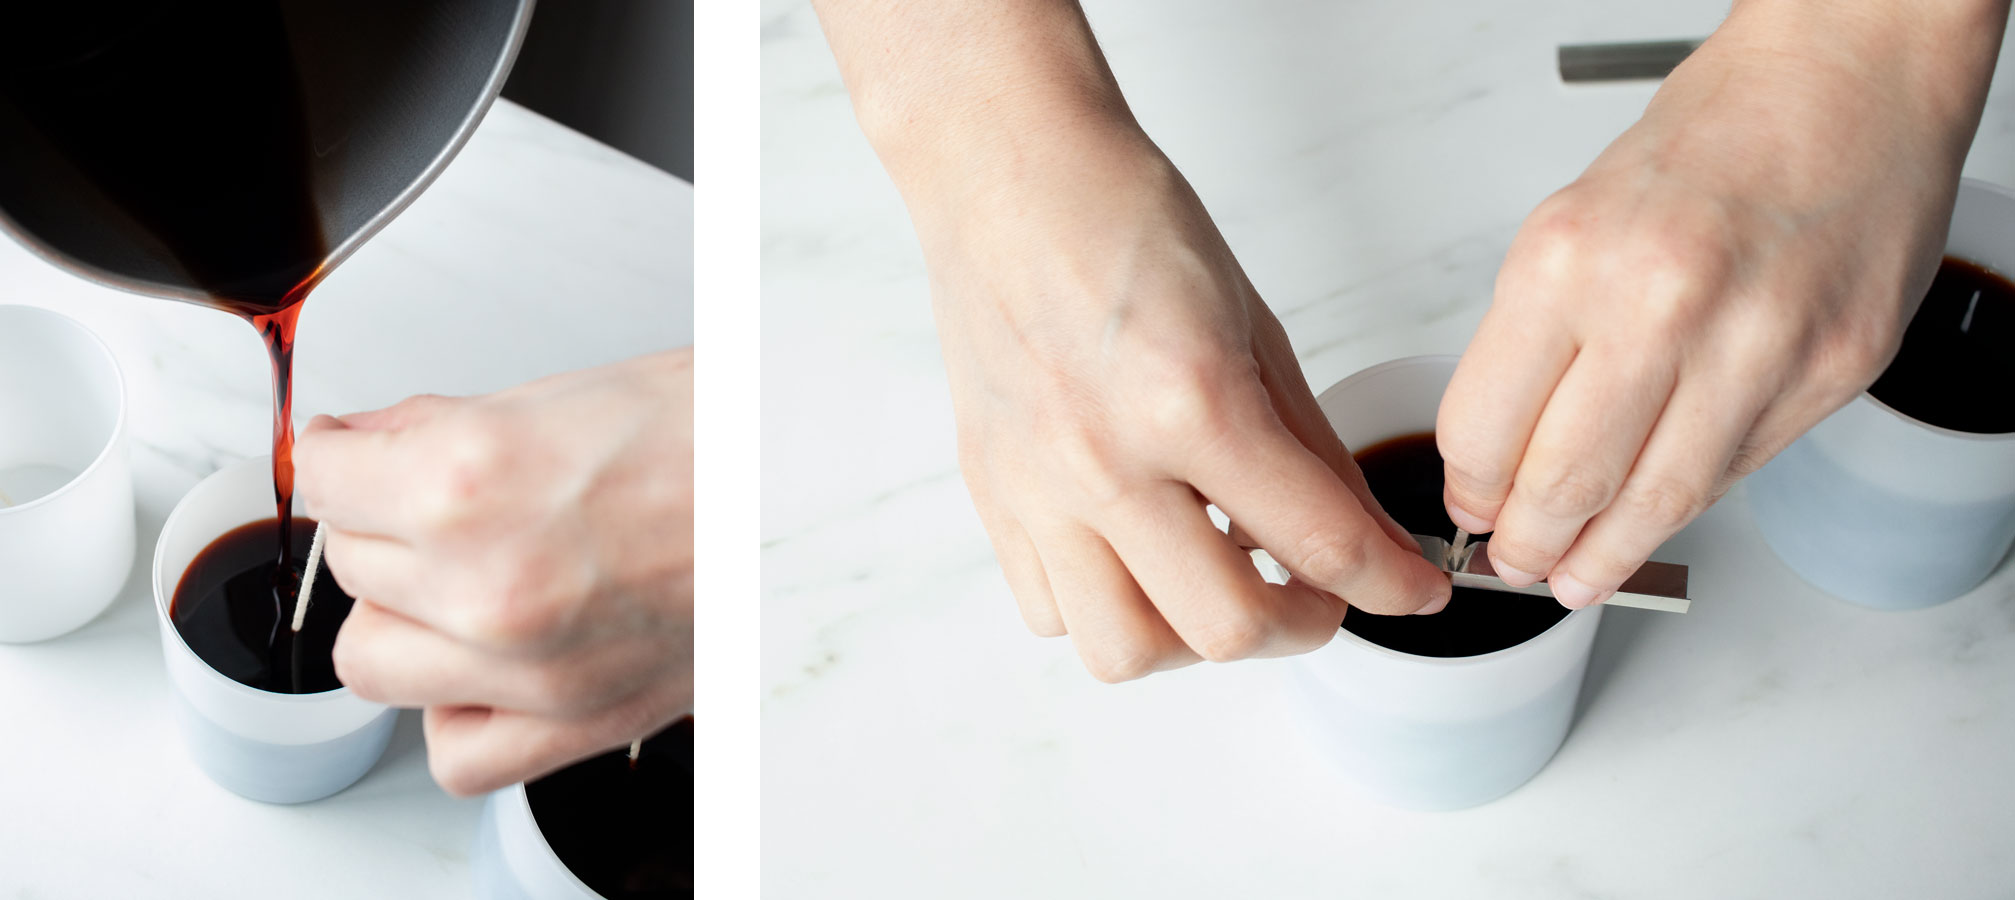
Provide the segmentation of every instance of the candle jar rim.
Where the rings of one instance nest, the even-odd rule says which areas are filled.
[[[253,506],[270,498],[270,457],[261,455],[239,460],[209,475],[185,495],[165,522],[155,547],[152,576],[156,624],[160,631],[165,662],[174,692],[191,703],[206,719],[239,735],[260,742],[282,744],[311,744],[342,737],[365,727],[391,708],[358,696],[347,686],[310,694],[279,693],[256,688],[226,676],[192,650],[169,615],[175,587],[168,582],[171,574],[179,582],[189,561],[225,530],[272,515],[270,509],[258,510]],[[171,557],[179,558],[180,569],[170,573]],[[204,532],[214,527],[215,534],[198,534],[198,523]]]
[[[0,317],[24,314],[43,317],[44,321],[73,329],[101,356],[111,375],[115,399],[113,426],[89,463],[57,488],[28,501],[0,507],[0,518],[23,514],[56,502],[105,466],[112,455],[120,446],[127,429],[128,401],[124,373],[111,349],[97,333],[76,319],[51,309],[24,304],[0,304]]]

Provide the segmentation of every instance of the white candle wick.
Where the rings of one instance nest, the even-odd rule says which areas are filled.
[[[325,540],[326,526],[318,523],[311,544],[302,585],[299,592],[291,626],[291,630],[296,633],[301,631],[310,602],[310,596],[319,566]]]

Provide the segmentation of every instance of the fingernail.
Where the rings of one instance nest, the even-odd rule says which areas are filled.
[[[1472,534],[1483,534],[1491,531],[1494,523],[1473,514],[1463,509],[1452,501],[1445,503],[1447,513],[1454,524],[1463,530]]]
[[[1427,605],[1415,611],[1412,615],[1431,615],[1441,612],[1450,603],[1451,595],[1442,595]]]
[[[1556,599],[1564,606],[1570,609],[1580,609],[1594,604],[1603,599],[1607,592],[1599,591],[1575,579],[1570,575],[1562,573],[1553,576],[1550,580],[1552,591]]]
[[[1528,573],[1498,561],[1493,553],[1491,561],[1493,570],[1500,579],[1515,587],[1522,587],[1537,583],[1542,580],[1540,575]]]

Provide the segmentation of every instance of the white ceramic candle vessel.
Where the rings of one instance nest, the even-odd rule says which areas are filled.
[[[175,589],[188,566],[212,541],[236,527],[275,516],[270,458],[262,456],[241,461],[210,475],[185,496],[168,518],[156,549],[153,579],[158,624],[181,732],[193,760],[214,782],[244,797],[271,803],[298,803],[324,798],[358,781],[381,756],[394,729],[396,710],[357,698],[347,687],[315,694],[284,694],[255,689],[219,673],[190,649],[169,618]]]
[[[1878,609],[1915,609],[1939,604],[1964,594],[1985,580],[2015,543],[2015,434],[1985,435],[1950,430],[1912,419],[1864,392],[1745,480],[1749,506],[1768,544],[1791,569],[1812,585],[1848,601]],[[2015,195],[2008,188],[1968,179],[1960,187],[1945,251],[2004,274],[2015,273]],[[2003,385],[1959,384],[1949,389],[1976,394],[1982,403],[2007,403]]]
[[[114,356],[98,337],[67,316],[32,306],[0,305],[0,642],[36,642],[68,633],[94,618],[114,600],[129,576],[135,553],[135,524],[132,481],[126,441],[124,384]]]
[[[1372,797],[1392,806],[1426,810],[1450,810],[1479,805],[1508,793],[1539,772],[1562,743],[1569,728],[1603,607],[1595,606],[1570,613],[1546,631],[1522,643],[1485,655],[1451,658],[1417,656],[1388,649],[1342,629],[1327,646],[1292,662],[1292,687],[1307,735],[1337,764],[1338,771]],[[1320,407],[1346,445],[1357,451],[1385,440],[1433,430],[1439,403],[1455,369],[1455,356],[1409,357],[1373,366],[1339,382],[1319,396]],[[1506,596],[1505,602],[1533,602],[1528,598]]]
[[[470,857],[476,897],[480,900],[601,900],[601,895],[582,882],[558,857],[541,833],[532,813],[523,782],[492,793],[486,800],[474,848]]]

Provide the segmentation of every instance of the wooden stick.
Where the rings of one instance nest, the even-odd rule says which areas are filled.
[[[632,742],[630,747],[628,756],[631,768],[633,768],[637,765],[644,740],[640,738]]]
[[[311,592],[320,563],[324,545],[326,528],[324,524],[318,523],[307,559],[305,575],[298,596],[291,627],[292,631],[296,633],[301,632],[309,605]]]

